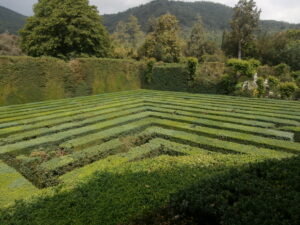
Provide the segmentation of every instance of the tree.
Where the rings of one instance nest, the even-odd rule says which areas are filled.
[[[141,30],[141,26],[140,26],[137,18],[131,15],[129,18],[127,25],[128,40],[128,41],[133,48],[137,48],[141,42],[143,37],[144,37],[144,33]]]
[[[118,23],[115,31],[113,35],[114,42],[115,48],[115,55],[117,55],[117,57],[123,58],[132,57],[136,57],[137,53],[137,48],[140,46],[144,36],[144,33],[142,32],[137,18],[131,15],[128,20],[127,22],[121,21]]]
[[[21,46],[24,52],[31,56],[35,56],[35,57],[44,55],[62,58],[67,58],[87,56],[105,57],[110,56],[111,46],[109,34],[101,23],[101,18],[95,6],[90,6],[88,0],[40,0],[34,7],[34,16],[28,18],[27,22],[23,30],[20,31],[21,39]]]
[[[191,32],[187,45],[187,54],[188,56],[192,56],[198,58],[198,60],[201,60],[201,58],[206,52],[204,47],[205,41],[205,32],[202,19],[201,17],[198,17],[197,21],[194,25]]]
[[[171,62],[179,62],[181,54],[181,42],[178,36],[179,32],[179,26],[178,21],[176,17],[168,13],[168,14],[163,15],[157,19],[155,21],[152,25],[150,29],[152,32],[149,33],[144,44],[140,50],[140,55],[150,58],[154,58],[158,61]]]
[[[143,38],[144,34],[141,30],[139,23],[137,18],[131,15],[128,20],[127,22],[121,21],[118,23],[115,31],[113,35],[114,37],[123,43],[125,43],[123,44],[132,48],[137,48],[141,42]]]
[[[260,36],[256,43],[258,51],[258,56],[261,61],[265,64],[273,65],[277,65],[283,63],[284,63],[290,66],[292,70],[300,70],[300,30],[286,30],[288,31],[281,32],[274,34],[267,34]]]
[[[237,45],[238,51],[238,58],[241,59],[242,57],[242,53],[243,47],[251,42],[254,38],[254,33],[257,29],[259,24],[261,10],[258,9],[255,2],[252,0],[240,0],[234,8],[234,14],[230,23],[231,27],[231,32],[230,36]]]

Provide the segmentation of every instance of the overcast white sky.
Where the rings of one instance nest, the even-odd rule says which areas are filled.
[[[300,23],[300,0],[256,0],[258,7],[262,9],[262,19],[271,19],[290,22],[296,23]],[[122,11],[127,9],[131,7],[137,6],[144,3],[150,2],[152,0],[90,0],[90,3],[97,6],[101,14],[113,13]],[[28,16],[32,14],[32,5],[39,0],[0,0],[0,5],[6,7],[23,14]],[[213,0],[210,2],[217,2],[222,3],[229,6],[234,6],[239,0]],[[194,0],[180,0],[183,1],[196,1]]]

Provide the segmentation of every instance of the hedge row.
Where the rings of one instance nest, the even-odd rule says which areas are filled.
[[[216,174],[205,179],[200,179],[191,186],[171,195],[169,203],[151,213],[146,214],[126,224],[129,225],[151,225],[155,224],[178,225],[194,225],[198,224],[205,225],[260,225],[264,224],[273,225],[298,225],[300,221],[299,206],[300,196],[299,187],[299,183],[294,181],[300,180],[300,156],[279,160],[269,160],[264,162],[248,164],[237,168],[231,168],[222,173]]]
[[[7,105],[34,102],[47,100],[90,95],[109,92],[138,89],[141,89],[141,77],[143,73],[143,64],[135,61],[107,59],[96,59],[92,58],[84,59],[78,59],[68,62],[53,58],[43,57],[39,58],[25,57],[6,57],[0,56],[0,106]]]

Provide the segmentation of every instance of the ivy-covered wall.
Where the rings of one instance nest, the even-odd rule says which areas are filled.
[[[78,59],[67,62],[58,59],[47,57],[36,58],[28,57],[0,57],[0,106],[33,102],[71,97],[89,95],[110,92],[128,90],[141,89],[141,77],[143,73],[143,63],[127,60],[101,59],[92,58],[88,59]]]

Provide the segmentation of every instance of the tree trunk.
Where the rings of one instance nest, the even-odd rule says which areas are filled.
[[[238,59],[242,59],[242,41],[240,40],[238,44]]]

